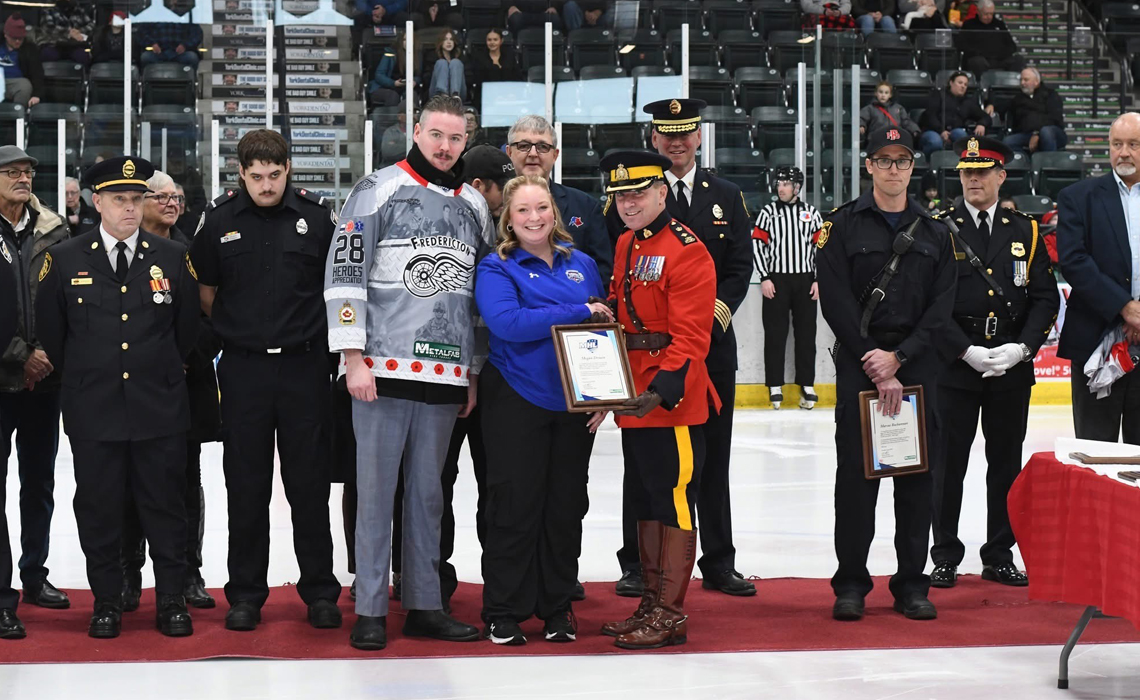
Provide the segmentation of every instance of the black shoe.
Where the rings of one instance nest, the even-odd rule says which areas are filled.
[[[351,601],[355,602],[357,598],[357,583],[355,577],[350,587],[349,595]]]
[[[983,567],[982,576],[983,580],[995,581],[1004,585],[1020,587],[1028,585],[1028,579],[1027,574],[1019,570],[1011,563],[1003,563],[991,566],[989,565]]]
[[[930,602],[926,596],[916,593],[907,596],[904,600],[896,599],[893,607],[895,611],[901,613],[910,620],[933,620],[937,618],[937,612],[935,606]]]
[[[354,648],[367,651],[374,651],[383,650],[386,646],[386,616],[366,616],[358,615],[357,620],[350,634],[350,645]]]
[[[799,401],[799,407],[804,410],[812,410],[818,401],[818,396],[814,392],[810,392],[801,387],[801,393]]]
[[[402,634],[412,637],[426,637],[446,641],[466,642],[479,640],[480,632],[476,627],[455,620],[441,610],[408,610]]]
[[[576,581],[575,587],[571,595],[571,600],[577,602],[585,600],[587,596],[583,585],[580,581]]]
[[[402,577],[400,573],[394,573],[392,576],[392,582],[390,599],[392,600],[401,601],[402,597]]]
[[[308,620],[310,625],[317,629],[333,629],[342,627],[342,615],[338,607],[334,602],[327,600],[317,600],[313,604],[308,606]]]
[[[573,613],[572,609],[568,608],[565,611],[545,621],[543,633],[546,640],[551,642],[562,643],[576,641],[577,623],[576,618]]]
[[[132,612],[137,610],[140,604],[141,592],[141,572],[125,572],[124,575],[121,597],[121,607],[123,612]]]
[[[933,570],[930,575],[930,585],[935,588],[951,588],[955,586],[958,575],[957,566],[948,562],[936,562]]]
[[[120,635],[122,611],[118,606],[110,602],[96,600],[95,608],[89,624],[88,635],[93,638],[104,639],[116,638]]]
[[[778,392],[774,394],[770,393],[770,401],[771,405],[774,410],[779,410],[781,407],[783,399],[782,392]]]
[[[202,582],[198,579],[188,580],[183,589],[183,595],[187,604],[195,608],[202,609],[211,609],[216,607],[216,601],[208,592],[205,588]]]
[[[179,595],[160,595],[157,602],[156,626],[163,635],[170,637],[184,637],[193,635],[192,621],[187,609],[185,597]]]
[[[26,637],[26,631],[24,626],[17,616],[14,609],[0,609],[0,639],[22,639]]]
[[[841,621],[857,621],[863,619],[865,607],[863,596],[852,593],[845,593],[838,596],[834,605],[832,613],[833,619]]]
[[[644,586],[640,566],[636,566],[623,572],[622,577],[615,583],[615,591],[618,596],[627,597],[639,597],[643,594]]]
[[[225,629],[233,631],[253,631],[261,621],[260,609],[252,603],[247,601],[242,601],[233,604],[225,616]]]
[[[25,587],[23,591],[23,602],[50,609],[69,609],[70,601],[66,593],[59,590],[45,579],[37,585]]]
[[[499,620],[488,623],[484,632],[485,637],[497,645],[518,646],[525,645],[527,640],[518,624],[512,620]]]
[[[702,587],[711,590],[718,590],[726,594],[734,596],[747,597],[756,595],[756,589],[754,584],[747,580],[737,571],[730,569],[714,575],[705,577],[702,582]]]

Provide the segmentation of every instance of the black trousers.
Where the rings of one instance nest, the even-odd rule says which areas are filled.
[[[670,527],[689,530],[696,526],[696,508],[706,450],[704,432],[700,426],[678,426],[672,427],[630,428],[621,430],[625,470],[622,489],[630,496],[631,514],[635,522],[643,520],[658,521]]]
[[[441,479],[443,489],[444,509],[441,521],[440,556],[439,572],[442,599],[447,602],[457,588],[458,580],[454,565],[449,560],[454,553],[455,537],[455,521],[453,505],[454,488],[459,472],[459,458],[465,439],[472,459],[474,475],[477,483],[477,508],[476,531],[481,546],[485,540],[485,525],[484,520],[486,488],[487,457],[481,424],[481,409],[478,405],[468,417],[457,419],[450,441]],[[396,489],[392,535],[392,568],[394,573],[400,573],[402,564],[402,529],[404,485],[402,471]],[[480,402],[483,393],[480,388]]]
[[[930,551],[932,561],[961,565],[966,549],[957,535],[963,497],[963,484],[980,415],[987,465],[987,540],[980,550],[983,566],[1013,562],[1012,548],[1016,541],[1008,518],[1007,495],[1022,466],[1022,447],[1026,433],[1031,387],[997,391],[984,388],[979,392],[944,386],[939,387],[939,414],[942,426],[944,450],[934,481],[933,545]]]
[[[874,385],[865,375],[857,358],[842,350],[837,359],[837,404],[835,413],[837,461],[835,492],[835,524],[834,537],[838,568],[831,581],[835,594],[853,593],[864,596],[872,590],[873,583],[867,567],[868,554],[875,532],[875,513],[880,479],[867,480],[864,475],[863,441],[858,398],[858,392],[874,389]],[[890,590],[897,599],[916,592],[925,596],[929,590],[929,576],[924,574],[932,515],[932,474],[928,472],[893,477],[895,526],[894,544],[897,558],[897,571],[890,580]],[[938,446],[937,393],[935,383],[924,385],[928,450],[928,459],[937,464],[939,457],[931,446]],[[911,373],[898,377],[904,386],[918,383],[914,378],[935,374],[936,368],[927,373],[917,366]]]
[[[202,487],[200,457],[202,444],[194,440],[186,440],[186,480],[184,504],[187,524],[185,550],[187,583],[201,581],[202,553],[202,540],[204,532],[204,491]],[[124,573],[139,572],[145,563],[146,543],[133,494],[128,485],[124,502],[124,521],[122,539],[121,559]]]
[[[0,609],[16,609],[19,593],[12,587],[13,575],[12,554],[7,521],[4,515],[7,471],[14,433],[17,454],[20,485],[19,501],[21,554],[18,564],[23,588],[36,588],[47,576],[46,562],[49,550],[51,521],[54,510],[54,474],[59,435],[61,395],[59,391],[0,393]]]
[[[586,426],[589,414],[573,414],[563,411],[550,411],[534,405],[515,392],[496,368],[488,364],[481,376],[482,427],[488,454],[486,527],[482,563],[484,584],[482,617],[484,621],[511,619],[519,622],[534,615],[546,620],[568,609],[577,580],[582,533],[582,521],[588,509],[588,469],[594,438]]]
[[[1123,442],[1140,445],[1140,374],[1134,371],[1123,376],[1112,385],[1112,392],[1101,400],[1087,390],[1087,378],[1077,367],[1071,378],[1071,387],[1075,436],[1080,439],[1087,439],[1111,442],[1118,442],[1123,432]]]
[[[185,578],[185,555],[186,521],[184,506],[186,445],[186,436],[182,433],[148,440],[106,442],[71,439],[76,485],[74,508],[82,550],[85,554],[89,584],[97,602],[106,601],[119,605],[123,574],[120,560],[125,496],[129,488],[136,505],[143,533],[151,545],[157,595],[181,594]]]
[[[794,335],[795,383],[801,386],[814,385],[816,348],[817,302],[811,299],[810,290],[814,276],[809,273],[773,273],[770,278],[776,289],[774,299],[763,298],[762,307],[762,320],[764,331],[764,350],[765,382],[768,387],[781,387],[785,382],[785,356],[790,314]]]
[[[260,607],[267,600],[270,533],[269,508],[273,486],[275,437],[286,499],[291,509],[294,548],[300,571],[296,589],[306,605],[322,599],[336,601],[342,588],[333,571],[329,508],[330,480],[327,418],[331,412],[328,362],[325,351],[317,349],[301,354],[266,355],[226,349],[218,365],[224,445],[223,467],[226,480],[229,523],[228,582],[224,589],[230,605],[246,601]]]

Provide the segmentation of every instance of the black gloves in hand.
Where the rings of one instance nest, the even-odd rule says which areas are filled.
[[[611,323],[614,321],[603,313],[597,312],[593,312],[586,322],[592,324]],[[587,302],[588,304],[592,304],[596,303],[606,305],[613,311],[613,306],[605,299],[594,296],[589,296]]]
[[[654,391],[646,390],[636,397],[625,401],[622,408],[614,411],[614,415],[632,416],[638,418],[643,417],[662,403],[662,397]]]

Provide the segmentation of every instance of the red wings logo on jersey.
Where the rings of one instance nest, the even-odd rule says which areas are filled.
[[[435,256],[427,255],[419,255],[412,258],[405,267],[403,278],[406,289],[417,297],[429,297],[442,292],[454,292],[465,288],[474,271],[473,267],[448,253],[440,253]]]
[[[894,141],[901,139],[901,133],[896,129],[890,129],[886,135],[888,140]]]

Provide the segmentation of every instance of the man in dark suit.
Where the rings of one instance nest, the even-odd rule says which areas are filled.
[[[101,226],[58,246],[39,274],[43,281],[37,302],[38,333],[49,356],[62,361],[62,406],[64,426],[72,445],[76,486],[74,510],[95,603],[88,634],[96,638],[117,637],[121,628],[123,572],[119,562],[123,520],[123,500],[129,488],[135,500],[155,568],[157,605],[156,626],[167,636],[188,636],[193,630],[182,593],[185,574],[185,434],[190,426],[189,399],[183,363],[195,344],[199,320],[198,288],[185,246],[141,230],[143,197],[154,166],[142,159],[123,155],[93,166],[86,175],[102,218]]]
[[[999,208],[998,193],[1007,176],[1003,166],[1015,157],[1012,150],[996,138],[983,137],[962,139],[954,145],[961,157],[957,167],[964,192],[941,218],[951,228],[958,257],[954,323],[948,324],[941,346],[950,364],[939,380],[938,409],[943,431],[945,457],[935,473],[931,586],[939,588],[953,587],[966,550],[958,535],[964,480],[980,416],[984,438],[987,470],[987,542],[981,547],[982,578],[1013,586],[1028,585],[1028,577],[1014,566],[1012,550],[1015,541],[1006,506],[1008,492],[1020,470],[1034,375],[1032,360],[1053,326],[1059,306],[1059,295],[1046,247],[1031,216]]]
[[[1114,171],[1108,175],[1084,180],[1062,190],[1058,198],[1059,209],[1056,239],[1061,272],[1072,288],[1067,304],[1058,355],[1070,361],[1075,437],[1114,442],[1119,439],[1122,427],[1124,443],[1140,444],[1140,412],[1134,408],[1140,388],[1136,371],[1125,375],[1113,384],[1111,394],[1099,400],[1089,392],[1083,367],[1106,333],[1121,323],[1130,343],[1140,343],[1140,235],[1140,225],[1128,223],[1140,221],[1140,113],[1124,113],[1110,126],[1110,161]]]

